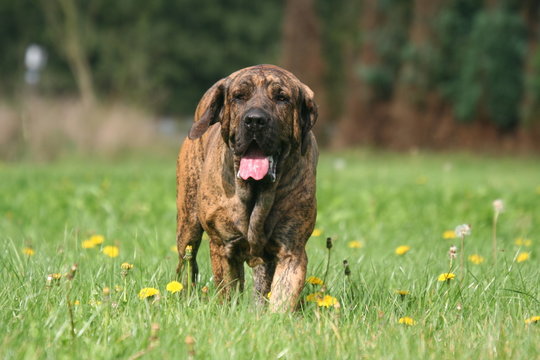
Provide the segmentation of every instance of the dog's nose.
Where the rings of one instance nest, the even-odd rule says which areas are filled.
[[[243,120],[245,125],[247,129],[254,131],[260,130],[265,128],[269,121],[269,115],[264,111],[260,109],[254,109],[248,111],[245,115]]]

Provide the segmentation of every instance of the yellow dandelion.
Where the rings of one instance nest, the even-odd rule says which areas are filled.
[[[416,184],[419,185],[423,185],[427,184],[428,180],[429,179],[425,176],[419,176],[416,180]]]
[[[122,270],[130,270],[132,269],[134,265],[132,264],[126,263],[128,262],[125,262],[120,265],[120,266]]]
[[[271,293],[272,295],[271,291],[269,292],[268,293],[266,296],[269,300],[271,297]]]
[[[33,248],[29,247],[24,247],[22,250],[23,254],[28,255],[26,256],[31,256],[35,255],[35,252]]]
[[[158,290],[154,288],[145,288],[141,289],[138,295],[139,298],[142,299],[150,298],[160,294],[159,290]]]
[[[313,293],[306,296],[306,301],[311,302],[316,302],[318,298],[321,298],[321,294],[319,293]]]
[[[399,255],[403,255],[407,253],[411,248],[412,247],[405,245],[401,245],[403,246],[398,246],[395,250],[395,254]]]
[[[456,235],[454,230],[445,230],[442,235],[443,239],[452,239],[456,238]]]
[[[410,317],[403,317],[398,320],[399,325],[400,324],[404,324],[405,325],[412,326],[416,324],[416,321]]]
[[[97,245],[101,245],[104,241],[105,240],[104,236],[100,235],[93,235],[88,239],[84,240],[81,245],[83,249],[88,249],[96,247]]]
[[[530,258],[530,253],[528,252],[521,252],[523,253],[519,253],[519,254],[516,259],[516,260],[518,263],[526,261]]]
[[[54,273],[52,274],[51,275],[52,279],[57,280],[61,279],[62,275],[61,273]]]
[[[92,299],[92,300],[89,301],[89,305],[94,306],[98,306],[102,304],[102,302],[101,301]]]
[[[314,276],[311,276],[307,278],[306,282],[313,285],[323,285],[323,280],[319,278]]]
[[[484,262],[485,258],[480,255],[476,254],[473,254],[469,256],[468,259],[471,263],[478,265]]]
[[[320,307],[327,307],[334,306],[339,303],[337,299],[336,298],[329,295],[325,295],[322,297],[317,298],[317,305]]]
[[[445,281],[449,281],[455,278],[455,274],[453,273],[443,273],[438,276],[438,281],[442,282]]]
[[[540,322],[540,316],[534,316],[530,318],[525,320],[526,325],[527,324],[531,324],[535,323]]]
[[[514,242],[516,246],[521,246],[530,247],[532,244],[532,240],[530,239],[526,239],[519,237],[520,238],[516,238]]]
[[[118,256],[119,254],[119,248],[116,246],[112,246],[108,245],[110,246],[105,246],[102,251],[104,254],[112,258],[114,258]]]
[[[358,249],[363,247],[363,243],[359,241],[355,240],[356,241],[352,241],[348,242],[348,247],[350,248],[354,248]]]
[[[82,245],[81,243],[82,248],[87,249],[93,248],[97,245],[89,239],[82,241]]]
[[[182,291],[184,287],[183,286],[180,282],[176,281],[172,281],[167,284],[166,289],[168,291],[171,293],[174,293]]]
[[[322,230],[317,228],[316,227],[313,231],[311,236],[314,237],[318,237],[322,235]]]
[[[89,240],[95,245],[101,245],[104,241],[105,240],[104,236],[100,235],[92,235]]]
[[[176,245],[174,245],[170,247],[170,250],[176,253],[178,253],[178,250]]]
[[[405,296],[410,294],[410,292],[406,290],[395,290],[395,293],[401,295],[401,296]]]
[[[80,301],[79,300],[75,300],[72,305],[76,306],[80,305]]]

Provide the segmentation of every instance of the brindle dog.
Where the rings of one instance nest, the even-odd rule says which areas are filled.
[[[284,311],[295,307],[304,284],[307,264],[305,245],[313,230],[316,217],[316,166],[318,158],[317,144],[311,130],[317,118],[317,108],[312,91],[288,71],[272,65],[259,65],[240,70],[214,84],[202,97],[195,112],[195,121],[179,153],[177,167],[177,243],[181,270],[186,246],[193,246],[192,264],[194,282],[198,271],[196,256],[204,230],[209,236],[212,269],[215,283],[227,294],[236,286],[242,291],[244,283],[244,261],[253,268],[255,292],[259,305],[265,302],[264,297],[270,292],[270,307],[272,311]]]

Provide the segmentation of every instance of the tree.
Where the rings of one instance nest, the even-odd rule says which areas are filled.
[[[283,67],[295,74],[299,79],[307,85],[314,91],[316,101],[319,106],[319,116],[314,131],[317,134],[319,142],[326,143],[327,126],[329,122],[327,108],[327,101],[324,80],[326,70],[321,48],[321,31],[318,17],[316,13],[315,4],[315,0],[285,0],[283,27],[282,56],[281,63]]]
[[[54,39],[52,43],[56,45],[65,57],[70,67],[77,84],[81,98],[86,105],[92,105],[95,101],[95,95],[91,69],[88,63],[86,49],[86,43],[82,37],[80,27],[81,21],[75,0],[42,0],[41,2],[49,28]]]

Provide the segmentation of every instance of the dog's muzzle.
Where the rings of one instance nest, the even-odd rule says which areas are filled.
[[[261,146],[260,139],[267,135],[266,133],[270,124],[270,116],[267,112],[260,108],[255,108],[247,111],[243,117],[241,126],[244,127],[244,136],[248,141],[249,145],[245,152],[241,156],[239,168],[237,173],[237,177],[246,180],[250,179],[257,180],[261,180],[268,176],[272,182],[276,180],[276,160],[273,155],[267,155]]]

